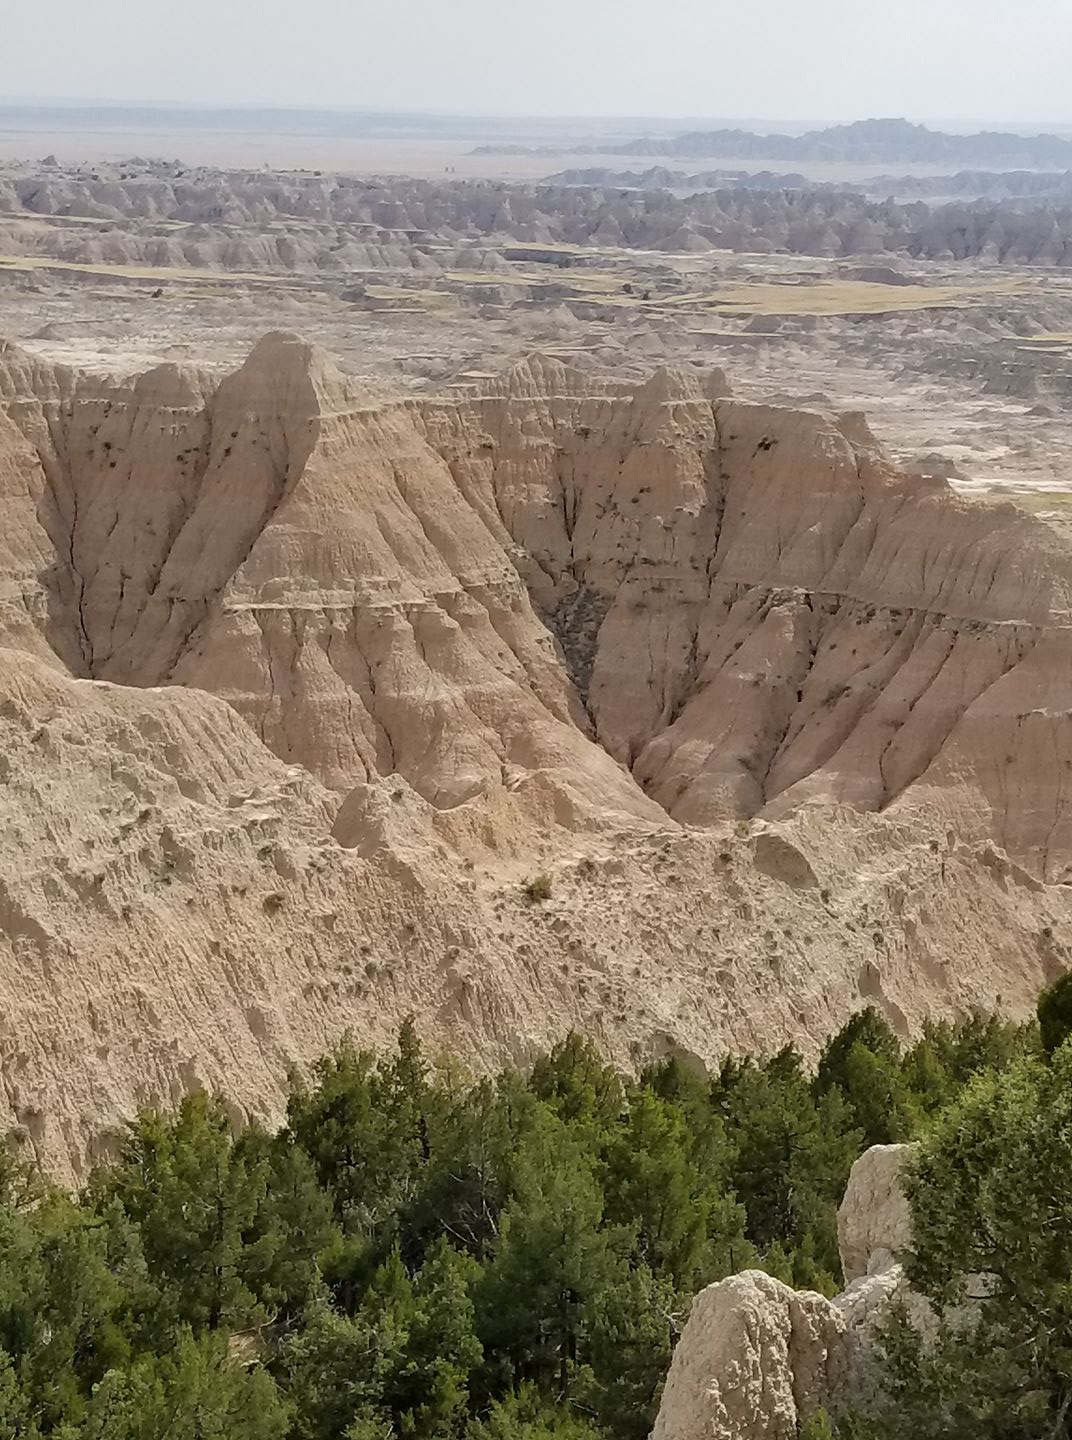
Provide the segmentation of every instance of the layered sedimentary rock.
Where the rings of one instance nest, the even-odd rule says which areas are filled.
[[[181,684],[223,695],[282,759],[299,763],[335,790],[397,772],[438,808],[550,774],[561,791],[637,819],[700,824],[761,814],[775,817],[814,797],[881,811],[925,798],[966,833],[991,838],[1045,879],[1062,879],[1072,859],[1064,776],[1072,762],[1070,610],[1072,563],[1060,541],[1027,515],[957,500],[941,480],[898,473],[877,450],[861,422],[731,401],[719,376],[658,374],[638,389],[618,394],[553,361],[530,360],[480,396],[388,406],[370,403],[306,343],[279,336],[261,343],[242,370],[218,384],[170,365],[116,386],[8,355],[5,381],[10,627],[19,644],[50,648],[72,674],[134,685]]]
[[[896,472],[858,420],[737,403],[719,375],[661,373],[628,391],[536,357],[478,393],[388,405],[370,399],[297,337],[271,336],[226,380],[168,365],[126,382],[102,380],[0,349],[0,691],[6,846],[1,861],[2,1093],[43,1154],[80,1163],[95,1131],[144,1100],[200,1083],[224,1088],[247,1113],[272,1113],[287,1065],[308,1060],[345,1028],[379,1042],[412,1010],[427,1034],[486,1066],[582,1026],[625,1064],[673,1051],[711,1059],[728,1046],[813,1045],[866,999],[906,1034],[927,1012],[1004,1002],[1021,1008],[1064,963],[1070,911],[1060,881],[1072,863],[1064,780],[1069,754],[1069,559],[1050,531],[1011,508],[973,508],[942,483]],[[529,904],[522,881],[541,868],[552,876],[551,900]]]

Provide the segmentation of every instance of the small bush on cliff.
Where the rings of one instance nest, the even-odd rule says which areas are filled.
[[[798,1440],[835,1440],[836,1432],[826,1411],[819,1410],[807,1418],[799,1428]]]
[[[552,894],[553,884],[551,877],[545,873],[541,873],[525,881],[523,888],[523,892],[527,900],[531,903],[542,903],[550,899]]]

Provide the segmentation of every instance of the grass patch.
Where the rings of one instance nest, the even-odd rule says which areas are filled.
[[[824,315],[879,314],[913,310],[962,308],[982,303],[997,293],[1013,293],[1022,288],[1023,282],[1013,281],[974,286],[889,285],[859,281],[825,280],[802,284],[759,283],[734,285],[712,292],[691,292],[684,295],[664,297],[663,305],[684,308],[714,308],[744,315]]]
[[[1027,492],[1017,491],[1007,491],[987,497],[996,501],[1010,500],[1018,506],[1033,513],[1040,513],[1053,510],[1072,510],[1072,490],[1036,490]]]

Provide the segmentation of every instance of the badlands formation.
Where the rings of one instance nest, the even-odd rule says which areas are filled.
[[[538,184],[347,176],[320,172],[262,174],[135,160],[126,165],[71,168],[0,164],[0,256],[69,264],[211,269],[224,272],[309,271],[340,275],[365,270],[503,272],[502,243],[523,247],[589,246],[700,254],[719,250],[838,258],[895,256],[921,262],[984,260],[999,266],[1034,264],[1060,269],[1072,266],[1072,216],[1067,207],[1068,175],[1063,171],[1046,173],[973,171],[927,178],[876,176],[861,185],[810,182],[804,175],[736,172],[687,175],[662,168],[650,176],[595,167],[553,174]],[[907,200],[921,193],[938,197],[933,208],[892,198],[903,192]]]
[[[626,1066],[666,1053],[712,1060],[729,1048],[814,1047],[863,1003],[877,1004],[902,1034],[930,1014],[1001,1005],[1021,1011],[1066,963],[1072,867],[1072,555],[1051,529],[1011,505],[981,506],[888,461],[861,417],[736,401],[720,372],[657,370],[639,383],[613,383],[538,355],[471,389],[386,402],[371,395],[298,336],[275,333],[226,377],[170,364],[115,381],[0,346],[0,769],[5,845],[0,882],[2,1116],[49,1165],[78,1176],[137,1104],[219,1086],[241,1114],[274,1117],[288,1066],[308,1062],[347,1027],[362,1041],[384,1042],[411,1011],[424,1034],[479,1068],[527,1055],[577,1026]]]
[[[125,375],[167,363],[236,369],[263,333],[281,326],[314,336],[372,393],[387,398],[469,390],[537,349],[589,374],[641,381],[660,363],[690,370],[727,364],[741,398],[867,411],[876,434],[908,468],[930,468],[970,494],[1014,495],[1067,533],[1072,522],[1068,476],[1072,462],[1072,244],[1065,175],[984,172],[900,175],[857,169],[853,180],[734,169],[689,174],[640,156],[625,172],[590,166],[536,183],[513,176],[385,175],[218,167],[148,159],[67,163],[4,159],[0,133],[0,298],[3,334],[47,361]],[[152,139],[188,151],[189,135]],[[561,168],[562,156],[527,163]]]

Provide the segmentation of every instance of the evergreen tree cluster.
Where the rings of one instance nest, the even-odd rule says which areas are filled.
[[[882,1334],[888,1403],[878,1416],[844,1417],[844,1435],[872,1440],[1068,1440],[1072,1432],[1072,979],[1069,974],[1044,992],[1038,1007],[1040,1048],[1017,1057],[1014,1063],[980,1072],[928,1127],[905,1182],[913,1213],[913,1246],[905,1267],[911,1287],[930,1302],[934,1319],[927,1325],[914,1324],[907,1307],[898,1308]]]
[[[671,1058],[628,1080],[572,1035],[523,1072],[514,1068],[475,1082],[428,1060],[408,1024],[393,1055],[381,1059],[343,1042],[303,1081],[294,1080],[282,1130],[235,1129],[223,1100],[189,1095],[174,1114],[146,1111],[129,1126],[115,1160],[99,1165],[76,1197],[47,1184],[8,1149],[0,1162],[0,1438],[88,1440],[644,1440],[690,1299],[700,1287],[751,1264],[829,1293],[840,1283],[834,1215],[853,1160],[868,1144],[906,1139],[934,1123],[952,1099],[981,1106],[993,1087],[1041,1073],[1034,1030],[983,1019],[933,1027],[905,1053],[877,1013],[864,1010],[829,1042],[813,1075],[791,1047],[772,1057],[728,1061],[709,1075]],[[924,1261],[943,1276],[965,1258],[970,1233],[949,1213],[949,1248]]]

